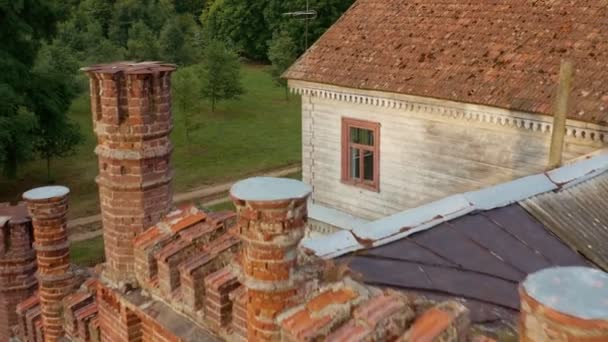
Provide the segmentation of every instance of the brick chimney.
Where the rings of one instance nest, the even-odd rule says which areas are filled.
[[[28,215],[26,205],[24,203],[14,206],[0,204],[0,234],[2,242],[0,246],[0,341],[8,341],[12,334],[11,327],[18,324],[18,318],[16,312],[17,304],[31,296],[37,288],[37,281],[35,276],[36,268],[36,256],[32,245],[33,240],[31,220]]]
[[[171,183],[173,175],[170,165],[172,147],[169,137],[172,129],[171,112],[171,91],[170,78],[175,66],[156,62],[132,63],[125,62],[95,66],[84,68],[90,78],[91,107],[95,132],[99,142],[95,150],[99,161],[99,175],[96,179],[99,187],[104,236],[106,261],[104,278],[114,284],[135,283],[133,245],[133,238],[158,222],[172,208],[172,196]]]
[[[545,269],[528,276],[519,288],[521,303],[520,330],[520,342],[533,342],[550,341],[557,342],[574,341],[585,342],[608,341],[608,274],[595,269],[580,267],[564,267],[558,268]]]
[[[232,188],[230,193],[237,210],[237,223],[244,246],[242,258],[242,268],[241,281],[247,289],[248,300],[247,305],[248,340],[278,340],[280,336],[280,329],[275,320],[276,316],[284,310],[297,304],[298,282],[295,270],[298,244],[304,235],[307,218],[307,199],[312,189],[298,180],[261,177],[249,179],[236,183]]]
[[[74,285],[74,276],[70,268],[69,251],[69,244],[67,234],[67,220],[68,198],[69,189],[62,186],[50,186],[33,189],[23,194],[23,198],[27,201],[28,210],[32,218],[34,230],[34,245],[38,267],[37,275],[39,284],[39,296],[45,341],[56,341],[63,335],[62,301],[65,296],[72,292]]]

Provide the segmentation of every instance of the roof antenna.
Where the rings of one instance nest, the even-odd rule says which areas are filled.
[[[306,0],[306,10],[302,11],[288,12],[282,14],[285,16],[289,16],[294,18],[297,20],[303,20],[305,23],[305,49],[308,50],[308,33],[309,21],[317,18],[317,11],[309,9],[309,0]]]

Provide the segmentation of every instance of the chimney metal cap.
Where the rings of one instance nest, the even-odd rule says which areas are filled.
[[[273,201],[295,199],[301,199],[306,197],[311,193],[312,189],[309,185],[297,180],[285,178],[263,177],[255,177],[240,181],[233,185],[230,191],[232,197],[240,200],[249,201]]]
[[[594,320],[608,320],[608,274],[596,269],[584,267],[557,267],[542,270],[528,276],[522,284],[523,288],[528,295],[543,305],[555,310],[581,319]]]
[[[24,199],[30,201],[35,201],[46,200],[66,196],[71,191],[67,187],[63,186],[46,186],[44,187],[40,187],[32,189],[24,193],[23,196]]]

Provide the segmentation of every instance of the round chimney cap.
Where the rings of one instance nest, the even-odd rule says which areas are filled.
[[[599,319],[603,320],[608,319],[608,274],[598,270],[586,267],[558,267],[545,269],[528,276],[522,284],[523,288],[528,295],[543,305],[562,313],[583,319],[594,320]]]
[[[23,199],[33,201],[46,200],[66,196],[71,191],[67,187],[63,186],[46,186],[32,189],[28,191],[23,194]]]
[[[255,177],[240,181],[233,185],[230,191],[231,197],[247,201],[273,201],[295,199],[300,199],[306,197],[311,193],[312,189],[309,185],[297,180],[285,178],[263,177]]]

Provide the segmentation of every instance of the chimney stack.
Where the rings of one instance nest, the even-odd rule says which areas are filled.
[[[562,267],[545,269],[530,275],[526,279],[519,287],[521,301],[520,332],[520,342],[540,342],[549,341],[558,342],[577,341],[581,342],[608,341],[608,274],[598,270],[584,267]]]
[[[0,246],[0,341],[8,341],[12,335],[11,328],[19,323],[16,311],[17,304],[25,300],[33,294],[37,288],[36,274],[36,256],[32,245],[33,241],[31,220],[24,203],[14,206],[0,204],[0,234],[2,242]]]
[[[56,342],[63,334],[62,301],[65,296],[72,292],[74,285],[74,275],[70,269],[69,250],[69,243],[67,233],[68,188],[61,186],[50,186],[33,189],[23,194],[23,198],[27,201],[28,210],[32,218],[34,230],[34,247],[36,254],[38,269],[37,274],[39,286],[39,295],[44,335],[46,341]]]
[[[131,63],[124,62],[83,68],[90,78],[91,107],[95,132],[99,142],[95,150],[99,161],[99,175],[96,180],[98,184],[103,224],[106,261],[103,278],[115,285],[136,283],[134,271],[133,238],[158,222],[172,208],[172,196],[171,183],[173,176],[170,164],[172,148],[169,136],[172,130],[171,107],[171,90],[170,77],[176,66],[154,62]]]
[[[248,296],[247,310],[248,340],[252,341],[263,340],[278,340],[280,336],[280,329],[275,321],[276,316],[285,309],[296,305],[299,284],[295,272],[298,244],[304,235],[307,218],[307,200],[312,188],[302,182],[290,179],[260,177],[249,179],[236,183],[232,188],[230,193],[237,210],[237,223],[244,246],[242,258],[242,269],[241,280],[247,290]]]

